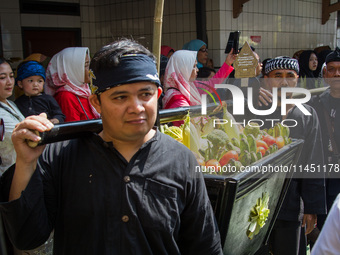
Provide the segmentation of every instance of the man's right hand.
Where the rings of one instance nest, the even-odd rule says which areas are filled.
[[[41,138],[33,131],[43,132],[51,130],[53,125],[47,118],[46,114],[44,113],[38,115],[30,116],[21,122],[17,124],[13,131],[12,136],[12,141],[17,154],[17,160],[19,159],[27,163],[32,163],[40,156],[44,149],[44,146],[38,146],[34,148],[28,146],[27,140],[35,142],[39,142]]]
[[[21,122],[17,124],[13,131],[12,136],[12,141],[17,154],[15,171],[13,178],[9,197],[9,201],[17,199],[21,196],[21,192],[25,189],[34,172],[36,168],[37,160],[44,150],[45,146],[38,146],[34,148],[30,147],[27,143],[27,140],[30,140],[34,142],[38,142],[41,138],[34,131],[43,132],[51,130],[53,125],[47,118],[46,114],[43,113],[38,116],[30,116]]]
[[[259,106],[264,106],[262,105],[268,106],[271,102],[272,104],[272,98],[273,96],[271,92],[261,87],[259,93],[259,99],[258,97],[259,101],[258,102]]]

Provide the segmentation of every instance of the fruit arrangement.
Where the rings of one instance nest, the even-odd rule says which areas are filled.
[[[227,123],[232,123],[234,125],[218,123],[213,117],[205,118],[201,117],[190,120],[188,115],[185,121],[180,127],[163,125],[160,126],[161,132],[169,135],[189,148],[195,155],[200,165],[210,169],[209,173],[222,174],[227,172],[218,170],[225,166],[231,166],[235,169],[240,170],[242,166],[248,166],[266,156],[275,152],[287,144],[291,143],[289,136],[289,128],[278,123],[268,130],[264,129],[261,130],[258,124],[254,122],[250,122],[244,127],[237,123],[232,115],[224,108],[223,116],[223,120],[227,120]]]

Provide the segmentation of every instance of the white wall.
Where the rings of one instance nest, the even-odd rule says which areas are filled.
[[[136,39],[151,50],[152,48],[152,43],[155,0],[111,0],[109,4],[104,0],[96,1],[95,12],[96,40],[98,48],[103,45],[111,41],[120,37],[129,37]],[[189,41],[196,38],[195,0],[165,0],[163,18],[163,25],[162,44],[171,46],[175,49],[181,49],[185,42]]]
[[[292,56],[297,51],[303,49],[313,49],[319,46],[329,45],[334,50],[336,43],[336,12],[332,13],[330,19],[325,25],[321,25],[322,0],[251,0],[243,5],[243,11],[237,19],[233,19],[232,8],[232,0],[206,0],[207,32],[209,45],[209,56],[213,58],[215,66],[220,66],[225,59],[224,49],[230,32],[236,30],[241,30],[240,47],[246,40],[254,47],[262,59],[284,55]],[[152,48],[152,29],[154,10],[154,0],[112,0],[108,3],[96,4],[96,29],[97,47],[120,36],[130,36],[141,41],[145,46]],[[195,0],[165,0],[164,11],[162,44],[171,46],[175,49],[181,49],[184,43],[196,37]],[[249,36],[261,36],[261,43],[256,43],[251,40]],[[111,9],[111,16],[107,14]]]
[[[243,11],[237,19],[232,19],[232,1],[218,0],[207,0],[207,8],[211,5],[212,19],[207,22],[216,24],[216,16],[219,16],[220,24],[219,32],[220,36],[220,50],[221,59],[224,56],[222,50],[225,46],[230,31],[239,30],[241,31],[240,45],[247,41],[253,45],[262,59],[284,55],[293,56],[294,52],[303,49],[313,49],[319,46],[329,45],[333,50],[336,45],[336,12],[332,13],[328,22],[324,25],[321,24],[322,9],[322,0],[251,0],[243,5]],[[261,36],[261,43],[255,43],[251,41],[250,36]],[[213,8],[219,4],[219,8]],[[214,31],[212,35],[214,38]]]

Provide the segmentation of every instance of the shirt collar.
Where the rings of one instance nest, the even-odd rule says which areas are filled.
[[[159,140],[160,136],[160,132],[157,126],[154,126],[152,129],[156,131],[155,135],[150,139],[142,145],[140,149],[142,149],[149,145],[151,143],[155,141]],[[109,142],[104,141],[97,133],[93,133],[93,134],[99,142],[103,144],[103,146],[109,148],[107,147],[114,148],[114,146],[113,142],[109,141]]]

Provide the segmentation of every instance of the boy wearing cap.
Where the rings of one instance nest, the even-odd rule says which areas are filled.
[[[12,241],[19,247],[34,247],[45,241],[50,232],[54,228],[54,254],[215,254],[222,254],[219,232],[217,228],[202,174],[195,172],[196,160],[191,151],[174,140],[158,131],[154,126],[157,116],[157,100],[162,91],[158,77],[153,55],[141,45],[132,41],[124,39],[103,47],[94,55],[90,66],[94,77],[93,84],[96,91],[90,98],[91,103],[102,116],[103,129],[100,133],[77,139],[48,145],[44,151],[44,147],[39,146],[34,149],[27,147],[24,139],[40,140],[31,130],[46,131],[51,129],[52,125],[43,115],[29,117],[17,126],[12,137],[18,156],[9,194],[9,202],[0,204],[6,228]]]
[[[45,70],[42,65],[35,61],[28,61],[20,64],[17,71],[17,77],[16,79],[18,87],[19,87],[23,90],[24,94],[15,100],[15,102],[22,114],[26,117],[33,115],[38,115],[43,112],[46,113],[48,119],[54,124],[64,122],[65,116],[62,112],[58,104],[55,99],[51,96],[43,93],[43,87],[46,79]]]
[[[305,233],[308,234],[313,230],[317,221],[317,214],[321,214],[325,212],[325,195],[324,176],[322,172],[315,175],[309,171],[303,171],[312,167],[323,166],[323,156],[320,127],[315,110],[310,106],[303,104],[303,105],[311,115],[305,115],[297,106],[291,105],[287,105],[285,115],[281,116],[281,89],[287,87],[296,87],[298,80],[299,66],[297,60],[289,57],[277,57],[266,62],[264,80],[271,93],[277,87],[278,107],[274,113],[269,116],[265,116],[266,119],[275,119],[280,122],[284,119],[291,119],[296,121],[296,126],[290,128],[290,137],[298,139],[304,139],[304,143],[301,154],[295,167],[297,167],[292,179],[271,234],[269,243],[273,254],[278,255],[282,254],[289,255],[306,254],[306,241],[300,239],[301,226],[305,228]],[[286,97],[291,98],[293,93],[287,93]]]

